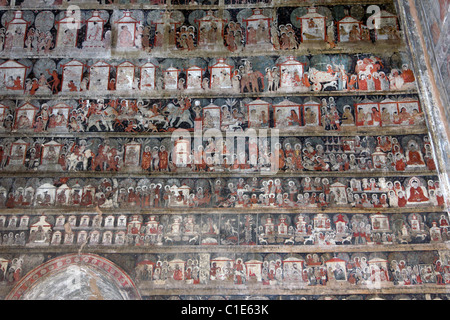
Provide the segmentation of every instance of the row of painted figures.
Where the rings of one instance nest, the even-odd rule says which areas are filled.
[[[185,260],[181,257],[172,260],[164,259],[144,260],[138,263],[135,269],[137,280],[149,282],[154,286],[164,285],[168,283],[177,284],[190,284],[195,285],[220,283],[224,284],[266,286],[300,287],[333,285],[343,287],[356,285],[374,289],[396,285],[401,286],[429,284],[445,285],[450,283],[450,266],[437,257],[430,261],[408,261],[405,257],[415,253],[405,253],[392,254],[386,259],[386,254],[368,254],[354,253],[351,257],[347,254],[339,254],[334,257],[329,254],[307,254],[306,258],[297,254],[285,255],[273,254],[238,257],[219,256],[211,258],[207,266],[199,265],[199,259],[193,258]]]
[[[292,208],[318,208],[335,207],[360,208],[398,208],[424,206],[445,206],[444,196],[435,177],[419,177],[393,179],[389,178],[365,178],[361,179],[351,178],[314,178],[306,177],[300,180],[295,178],[281,179],[261,178],[253,177],[246,181],[242,178],[216,179],[111,179],[105,178],[101,179],[61,178],[57,180],[49,178],[15,178],[3,178],[0,187],[0,205],[7,208],[28,207],[41,207],[46,208],[66,206],[74,207],[127,208],[131,209],[216,207],[223,208]]]
[[[351,253],[353,254],[341,253],[333,255],[329,253],[319,254],[315,253],[301,254],[294,253],[286,254],[279,253],[256,254],[182,254],[156,255],[148,254],[130,258],[136,261],[130,272],[135,281],[141,286],[159,287],[169,284],[175,287],[189,285],[208,287],[220,285],[225,287],[240,285],[268,288],[281,286],[286,289],[303,288],[310,286],[335,286],[351,288],[357,286],[367,289],[377,289],[395,286],[448,285],[450,281],[449,253],[445,251],[430,251],[431,252]],[[7,284],[13,284],[18,281],[42,259],[31,255],[0,257],[0,281]]]
[[[414,97],[399,97],[395,100],[388,98],[378,101],[354,97],[328,98],[309,98],[302,102],[299,98],[279,99],[218,99],[209,102],[205,99],[192,99],[184,95],[171,101],[164,100],[104,99],[88,99],[56,101],[21,101],[3,100],[0,104],[0,130],[16,132],[128,132],[170,132],[180,128],[190,130],[202,130],[215,129],[231,132],[241,132],[249,128],[260,129],[276,128],[282,131],[293,130],[324,131],[340,131],[351,130],[357,127],[374,128],[385,127],[424,126],[424,116],[419,101]]]
[[[0,0],[0,6],[9,6],[9,5],[25,7],[45,6],[55,7],[73,4],[80,5],[90,5],[94,4],[111,5],[135,4],[144,5],[191,5],[217,5],[219,0],[67,0],[12,0],[14,1],[6,0]],[[232,4],[271,4],[273,0],[225,0],[225,4],[229,5]],[[283,4],[287,1],[283,0]],[[280,0],[274,0],[277,1],[282,1]]]
[[[28,6],[32,7],[41,5],[55,7],[63,5],[74,4],[81,5],[85,4],[90,5],[94,4],[111,5],[133,4],[146,5],[191,5],[217,5],[219,0],[17,0],[13,1],[7,0],[0,0],[0,6],[7,6],[13,4],[17,6],[27,7]],[[225,5],[242,4],[271,4],[273,3],[286,4],[290,3],[295,4],[299,3],[299,0],[224,0]],[[322,0],[308,0],[309,3],[316,2],[314,3],[327,2]],[[306,2],[307,0],[301,0],[301,2]]]
[[[219,0],[77,0],[71,0],[67,1],[63,0],[17,0],[13,1],[7,0],[0,0],[0,6],[10,6],[13,2],[15,6],[22,6],[22,7],[43,5],[55,7],[70,4],[92,4],[115,5],[129,4],[160,5],[169,5],[167,4],[176,5],[217,5]],[[234,4],[271,4],[273,0],[225,0],[225,5]],[[291,2],[295,3],[295,1],[275,0],[274,2],[284,3]]]
[[[41,5],[55,7],[63,5],[68,5],[72,4],[81,5],[85,4],[90,5],[94,4],[111,5],[132,4],[161,5],[165,5],[169,4],[174,5],[217,5],[218,0],[67,0],[16,0],[12,1],[8,0],[0,0],[0,6],[7,6],[13,3],[16,6],[28,7],[29,6],[33,7]],[[273,0],[225,0],[225,4],[258,4],[263,3],[270,4]]]
[[[0,170],[11,171],[48,171],[53,172],[68,171],[156,172],[269,172],[322,171],[401,171],[428,170],[432,171],[436,169],[432,154],[431,144],[427,135],[392,136],[312,137],[305,138],[297,137],[285,137],[272,142],[270,138],[238,138],[206,137],[201,141],[191,141],[191,137],[180,133],[171,138],[157,139],[141,139],[133,140],[122,138],[55,139],[35,138],[24,138],[15,140],[11,138],[0,139]]]
[[[0,241],[3,246],[30,245],[81,245],[85,243],[89,245],[151,246],[184,245],[314,245],[318,246],[339,245],[383,245],[446,242],[450,240],[449,220],[446,213],[418,213],[385,215],[380,213],[370,214],[354,214],[350,218],[345,214],[330,215],[321,213],[315,214],[250,214],[242,215],[230,214],[212,215],[208,214],[176,215],[158,215],[152,214],[145,217],[141,215],[108,215],[104,217],[98,214],[94,216],[87,214],[31,217],[26,215],[22,216],[0,216],[0,230],[3,234]]]
[[[350,255],[345,253],[340,253],[334,256],[328,253],[324,254],[280,254],[276,253],[262,254],[244,254],[228,255],[206,254],[202,256],[195,254],[183,254],[163,256],[147,255],[140,256],[132,272],[134,280],[141,286],[149,286],[156,287],[169,284],[174,286],[197,285],[204,287],[222,285],[240,285],[270,288],[281,286],[286,289],[303,288],[310,286],[335,286],[351,288],[356,285],[366,289],[377,289],[395,286],[448,285],[450,281],[450,267],[448,259],[448,252],[431,251],[424,253],[408,252],[386,253],[354,253]],[[29,268],[30,259],[33,265],[32,255],[7,258],[0,257],[0,281],[12,284],[20,280]],[[421,253],[426,257],[419,257]]]
[[[166,59],[159,62],[153,58],[144,62],[118,61],[85,61],[65,59],[61,60],[41,59],[33,63],[30,59],[8,60],[0,64],[0,90],[9,94],[46,95],[52,94],[81,95],[85,93],[135,93],[160,94],[160,92],[206,93],[219,89],[226,93],[246,93],[273,92],[290,93],[332,91],[358,92],[363,91],[410,91],[416,89],[416,81],[414,73],[400,57],[389,64],[378,57],[372,56],[342,55],[338,56],[315,56],[310,59],[305,56],[298,59],[294,56],[280,57],[276,61],[270,57],[228,58],[196,59],[192,61],[180,59]]]
[[[370,17],[367,25],[347,13],[335,18],[328,7],[295,8],[289,19],[281,25],[273,16],[271,10],[246,8],[237,13],[237,20],[233,21],[231,12],[224,9],[219,17],[219,12],[198,10],[192,12],[139,10],[123,11],[90,10],[42,11],[36,14],[31,11],[5,11],[2,21],[3,27],[0,32],[0,50],[9,51],[16,51],[25,49],[29,52],[49,54],[52,49],[59,51],[68,51],[78,48],[90,50],[111,48],[111,37],[115,38],[114,50],[140,50],[147,52],[160,49],[199,50],[228,50],[232,52],[244,50],[287,50],[298,49],[301,43],[312,42],[326,43],[333,48],[339,43],[382,41],[391,40],[400,41],[401,37],[397,17],[385,10],[380,10],[378,14]],[[281,8],[282,12],[292,11],[292,8]],[[377,24],[377,28],[370,27],[373,23]]]

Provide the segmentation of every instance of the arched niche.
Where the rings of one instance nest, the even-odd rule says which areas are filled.
[[[52,259],[34,269],[21,279],[8,295],[5,300],[140,300],[141,296],[131,278],[119,267],[110,261],[100,256],[92,254],[69,254]]]

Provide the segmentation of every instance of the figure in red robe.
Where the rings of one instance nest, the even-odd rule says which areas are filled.
[[[150,170],[151,166],[151,162],[152,158],[150,148],[148,147],[146,147],[144,153],[143,151],[141,166],[143,170]]]
[[[425,165],[425,164],[419,151],[415,150],[409,150],[408,153],[409,159],[407,162],[408,165]]]
[[[367,81],[364,75],[361,75],[358,81],[358,86],[360,91],[366,91],[368,90]]]
[[[237,49],[237,45],[236,47],[234,32],[229,30],[228,29],[228,33],[225,36],[225,38],[228,50],[232,52],[236,51]]]
[[[8,198],[6,202],[6,208],[14,208],[15,206],[15,199],[13,193],[10,193]]]
[[[442,193],[438,193],[436,196],[437,201],[438,205],[439,206],[443,206],[445,202]]]
[[[356,89],[357,77],[356,75],[352,75],[348,80],[347,87],[347,91],[351,91]]]
[[[415,77],[413,71],[410,69],[409,69],[407,65],[404,65],[402,71],[401,77],[403,78],[405,84],[406,83],[411,83],[415,81]]]
[[[279,154],[278,161],[279,166],[278,169],[283,169],[285,164],[285,156],[284,152],[280,147],[278,150]]]
[[[159,170],[162,171],[166,171],[168,167],[168,152],[166,151],[164,146],[161,146],[159,153],[158,152],[159,158]]]
[[[424,192],[421,186],[420,187],[417,181],[413,181],[411,182],[411,186],[409,189],[409,195],[408,202],[421,202],[430,200],[424,195]]]
[[[381,81],[379,77],[380,76],[373,76],[374,86],[375,84],[375,89],[376,91],[380,91],[382,90],[381,87]]]
[[[92,190],[86,190],[86,193],[82,196],[81,203],[82,205],[87,206],[92,205],[93,203],[93,197],[91,191]]]
[[[431,171],[432,171],[436,170],[436,166],[433,158],[432,157],[432,156],[427,157],[427,156],[425,157],[427,168]]]
[[[407,203],[407,200],[402,191],[400,194],[399,192],[398,199],[398,207],[405,207]]]
[[[174,271],[173,279],[176,280],[183,280],[183,272],[179,266],[177,265]]]
[[[403,157],[398,157],[395,164],[396,171],[404,171],[406,169],[406,165],[404,161]]]

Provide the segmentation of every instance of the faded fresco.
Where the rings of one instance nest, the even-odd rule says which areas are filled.
[[[83,1],[47,0],[0,0],[0,299],[124,300],[131,299],[164,300],[243,300],[262,299],[295,300],[446,299],[450,277],[450,225],[444,189],[440,181],[425,110],[394,2],[384,0],[376,1],[268,0],[94,0]]]

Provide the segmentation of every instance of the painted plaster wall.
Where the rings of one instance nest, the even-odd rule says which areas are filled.
[[[449,222],[447,214],[445,180],[440,180],[441,158],[433,155],[436,133],[427,98],[417,86],[417,62],[403,41],[403,24],[390,23],[380,31],[365,29],[370,23],[370,4],[395,14],[395,5],[389,1],[201,1],[99,2],[95,1],[0,2],[3,40],[0,65],[4,80],[1,90],[0,234],[0,298],[56,298],[46,290],[66,285],[61,279],[73,276],[76,286],[67,285],[63,296],[69,299],[378,299],[446,299],[450,283]],[[244,135],[247,129],[280,129],[278,139],[245,140],[224,148],[216,138],[189,145],[171,133],[182,128],[185,136],[208,129]],[[81,6],[81,21],[98,15],[106,21],[102,32],[90,34],[86,20],[75,38],[59,40],[55,21],[63,21],[68,4]],[[426,21],[439,21],[429,27],[436,52],[444,52],[447,20],[442,18],[442,5]],[[9,23],[19,9],[26,22],[25,37],[12,37]],[[198,20],[207,17],[226,26],[221,33],[202,34]],[[258,28],[261,37],[247,35],[246,20],[255,14],[270,28]],[[337,22],[352,14],[353,41],[344,41]],[[138,36],[130,40],[119,22],[130,16]],[[219,163],[187,161],[207,149]],[[155,78],[144,87],[142,66],[156,66]],[[97,62],[107,69],[95,87],[90,81]],[[257,161],[237,162],[238,155],[249,155],[253,147],[259,150]],[[202,80],[190,88],[187,70],[193,67]],[[300,21],[308,12],[315,17],[307,27]],[[262,175],[276,163],[278,172],[269,177]],[[286,107],[291,114],[281,116],[276,111]],[[34,41],[31,29],[40,34],[40,42]],[[173,154],[176,145],[189,146]],[[387,80],[367,81],[375,75]],[[326,26],[319,27],[323,17],[327,18]],[[161,17],[166,27],[158,30]],[[119,66],[129,68],[121,74]],[[185,40],[193,35],[194,43]]]

